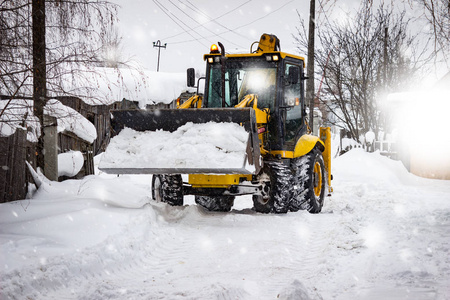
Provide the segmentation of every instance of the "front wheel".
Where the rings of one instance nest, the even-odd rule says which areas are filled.
[[[264,168],[263,172],[267,174],[270,179],[270,190],[268,196],[253,195],[253,202],[255,212],[268,213],[287,213],[289,209],[289,205],[292,191],[292,173],[290,168],[281,161],[264,162]]]
[[[173,206],[183,206],[183,200],[182,179],[181,175],[177,174],[178,175],[153,175],[152,182],[152,196],[155,201],[159,202],[163,202]]]
[[[320,213],[323,206],[326,186],[326,176],[323,158],[321,151],[316,148],[314,148],[311,152],[301,157],[292,160],[292,167],[294,175],[293,178],[293,184],[294,188],[292,200],[290,204],[290,211],[296,211],[300,209],[305,209],[312,213]]]

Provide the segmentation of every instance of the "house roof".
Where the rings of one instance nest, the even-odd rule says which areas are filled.
[[[33,105],[32,100],[16,99],[12,99],[9,103],[7,108],[1,117],[0,122],[0,136],[8,136],[14,134],[17,128],[21,128],[27,131],[27,139],[31,142],[37,142],[40,130],[40,126],[38,118],[33,115]],[[55,99],[49,99],[44,109],[44,114],[52,116],[57,119],[57,128],[58,132],[68,131],[73,133],[80,138],[91,143],[97,138],[97,134],[95,126],[79,113],[73,109],[64,105],[59,101]],[[0,111],[4,108],[8,102],[7,100],[0,100]]]

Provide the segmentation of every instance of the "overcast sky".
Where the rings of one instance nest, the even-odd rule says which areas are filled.
[[[119,24],[119,32],[123,38],[123,51],[125,58],[130,57],[146,69],[156,72],[158,55],[158,48],[153,48],[153,42],[160,40],[163,46],[167,42],[167,48],[161,48],[160,65],[160,72],[185,72],[187,68],[193,67],[200,73],[204,72],[203,54],[208,53],[210,45],[219,41],[223,43],[227,52],[239,49],[243,52],[249,52],[251,43],[259,40],[262,33],[276,34],[280,40],[282,51],[288,52],[307,57],[306,53],[298,53],[292,35],[297,33],[296,27],[300,25],[297,11],[307,20],[309,16],[309,6],[310,0],[231,0],[223,1],[201,0],[109,0],[120,5],[118,10]],[[337,0],[335,1],[316,1],[316,17],[324,22],[324,15],[320,2],[328,2],[335,3],[332,9],[327,9],[327,20],[342,22],[352,21],[351,15],[357,11],[361,2],[357,0]],[[448,72],[447,65],[440,63],[430,67],[426,73],[424,81],[427,85],[432,84]],[[389,0],[385,2],[394,5],[400,10],[406,7],[408,17],[419,17],[424,9],[410,6],[410,2]],[[423,22],[416,20],[410,24],[412,31],[420,34],[429,29],[426,20],[422,18]],[[382,0],[373,0],[375,9]]]
[[[297,9],[306,19],[309,15],[309,0],[234,0],[222,1],[200,0],[111,0],[119,5],[120,32],[123,37],[123,44],[125,56],[133,56],[133,59],[140,62],[145,69],[156,70],[157,64],[158,49],[153,47],[153,42],[160,40],[163,45],[167,42],[167,48],[161,49],[160,66],[160,71],[169,72],[183,72],[190,67],[195,67],[199,72],[204,70],[203,54],[208,53],[210,45],[219,41],[223,43],[227,51],[237,49],[249,52],[251,43],[258,40],[262,33],[269,33],[277,35],[281,42],[282,51],[295,53],[306,57],[306,53],[297,53],[292,35],[297,32],[296,28],[299,24]],[[345,11],[356,9],[359,1],[346,0],[341,2],[334,10],[335,15],[346,15]]]

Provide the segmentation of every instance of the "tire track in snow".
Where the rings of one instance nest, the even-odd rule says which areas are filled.
[[[44,284],[40,287],[36,287],[35,299],[103,299],[107,298],[190,299],[256,299],[275,298],[296,279],[308,286],[315,288],[314,278],[317,274],[317,261],[325,250],[330,224],[318,215],[310,215],[306,212],[290,213],[286,215],[269,215],[257,214],[247,210],[228,213],[211,213],[193,205],[189,207],[170,207],[166,205],[153,204],[147,209],[154,210],[159,219],[155,222],[147,221],[152,218],[149,212],[143,213],[138,221],[130,224],[121,235],[111,237],[104,243],[74,255],[70,269],[65,272],[62,281],[51,286]],[[59,262],[54,262],[54,266],[63,268],[67,263],[67,258],[61,258]]]
[[[141,297],[137,295],[145,295],[151,299],[163,299],[187,296],[188,299],[197,299],[198,291],[189,289],[184,292],[175,292],[171,295],[164,291],[171,290],[159,287],[168,285],[179,286],[181,281],[183,286],[190,286],[185,277],[187,272],[183,271],[178,276],[177,272],[185,265],[189,267],[199,267],[197,259],[200,250],[215,244],[214,237],[209,244],[210,235],[205,233],[203,229],[207,227],[207,222],[203,218],[208,218],[207,213],[195,210],[198,208],[174,208],[163,205],[162,207],[155,206],[156,210],[162,209],[169,210],[164,213],[165,219],[160,221],[157,227],[149,227],[148,242],[136,243],[134,251],[128,258],[118,255],[123,259],[105,263],[101,256],[93,271],[80,271],[78,276],[69,279],[68,286],[62,286],[52,291],[42,291],[46,299],[58,299],[75,297],[85,299],[102,299],[114,291],[116,296],[122,294],[128,298]],[[246,292],[238,287],[230,290],[219,283],[206,287],[207,291],[203,298],[207,298],[211,292],[221,299],[233,299],[237,297],[244,300]],[[119,245],[126,244],[128,237],[117,237],[117,239],[109,242]],[[179,224],[185,218],[197,223],[195,227]],[[199,265],[200,269],[209,268],[213,265],[208,259]],[[198,273],[194,272],[193,279],[202,281],[203,272]],[[220,218],[216,215],[208,217],[219,220],[214,226],[220,225]],[[101,253],[103,249],[93,249],[97,253]],[[101,247],[108,248],[108,245],[102,245]]]
[[[278,256],[284,255],[282,260],[278,260],[275,264],[284,268],[279,274],[274,274],[274,279],[268,287],[266,293],[275,298],[290,285],[297,281],[302,283],[311,290],[315,290],[317,287],[315,278],[323,273],[328,259],[326,256],[327,248],[329,244],[330,231],[333,227],[329,220],[329,216],[323,217],[320,215],[311,215],[305,211],[301,211],[295,213],[289,214],[284,227],[287,236],[280,237],[279,245],[283,245],[279,250]],[[320,261],[320,265],[316,264]]]
[[[89,264],[81,267],[77,270],[69,271],[70,275],[66,276],[64,285],[55,286],[51,289],[47,289],[45,285],[38,291],[45,299],[61,299],[68,298],[103,299],[107,292],[115,291],[117,295],[128,293],[132,291],[139,294],[142,287],[146,283],[152,282],[152,277],[163,276],[171,270],[174,261],[184,259],[186,246],[184,240],[177,238],[172,228],[166,228],[157,224],[150,223],[144,226],[142,235],[132,234],[133,226],[119,236],[116,236],[104,243],[86,251],[100,255],[89,260]],[[105,260],[103,256],[107,250],[111,251],[109,259]],[[61,264],[67,264],[64,258]],[[76,257],[84,255],[80,254]]]

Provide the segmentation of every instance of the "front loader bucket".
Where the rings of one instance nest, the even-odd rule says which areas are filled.
[[[260,152],[255,113],[252,108],[203,108],[201,109],[168,109],[146,110],[120,110],[112,111],[111,125],[114,136],[119,135],[112,139],[111,143],[107,148],[98,168],[106,173],[119,174],[204,174],[208,173],[219,174],[248,174],[260,172]],[[159,135],[163,130],[169,135],[188,123],[199,124],[209,123],[234,123],[240,125],[248,135],[246,148],[242,153],[242,165],[224,163],[220,164],[210,159],[208,162],[208,153],[201,153],[189,145],[183,148],[192,149],[192,154],[198,158],[194,164],[184,161],[177,155],[184,153],[172,152],[173,156],[167,157],[167,153],[174,151],[173,147],[168,148],[163,145],[158,145],[162,152],[154,153],[155,149],[149,149],[148,157],[141,158],[137,161],[132,149],[125,147],[123,143],[139,143],[141,139],[151,139],[153,134]],[[147,135],[137,137],[135,141],[123,140],[121,146],[114,146],[115,139],[120,139],[121,131],[125,128],[129,128],[139,132],[143,132]],[[216,145],[214,149],[227,154],[227,149],[222,149]],[[158,156],[164,157],[164,161],[158,160]],[[226,128],[226,124],[220,125]],[[195,139],[201,138],[196,135]],[[180,144],[184,140],[180,139]]]

